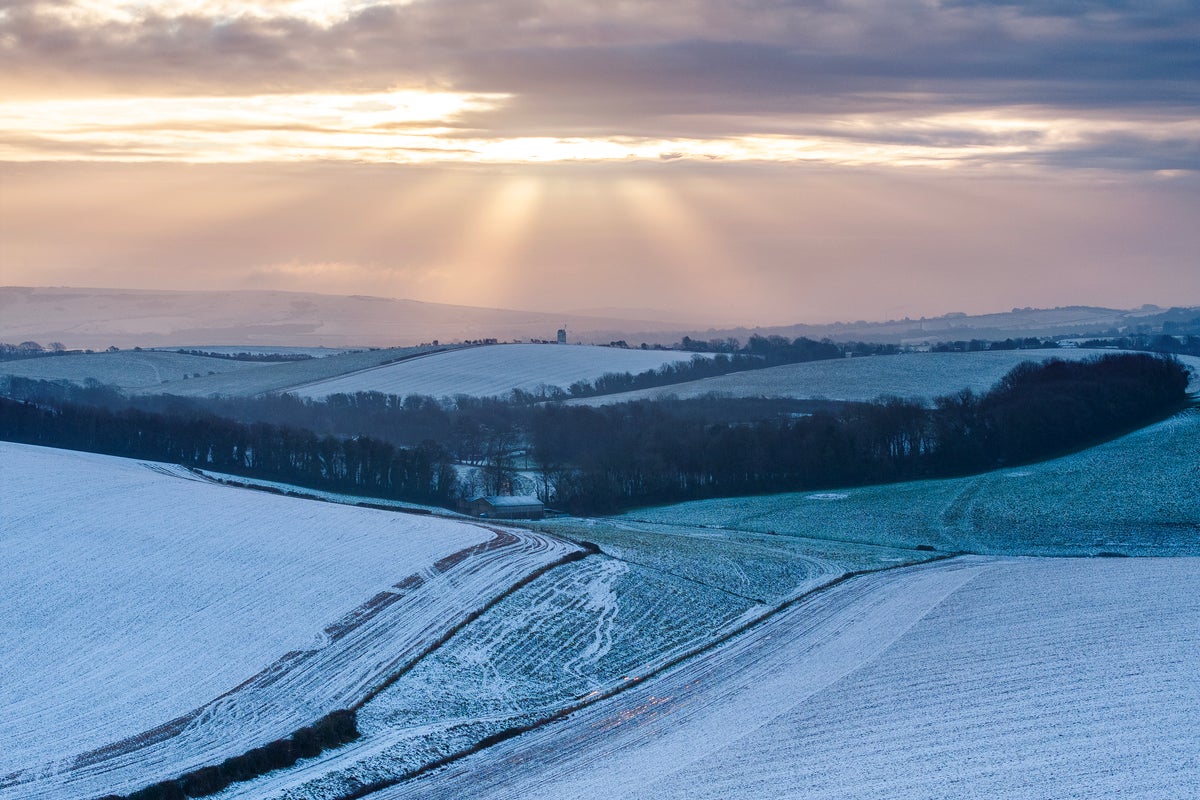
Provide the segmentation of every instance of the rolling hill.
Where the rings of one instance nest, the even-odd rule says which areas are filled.
[[[176,467],[0,442],[0,505],[4,510],[0,579],[6,587],[0,601],[0,669],[6,677],[1,688],[0,798],[90,798],[113,791],[129,791],[238,754],[283,736],[338,708],[351,707],[416,658],[462,620],[538,568],[578,551],[572,544],[527,532],[490,529],[451,520],[328,504],[215,485]]]

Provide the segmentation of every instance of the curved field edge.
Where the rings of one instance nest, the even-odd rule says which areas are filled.
[[[292,651],[238,687],[186,715],[144,733],[76,757],[40,775],[19,772],[5,777],[3,788],[19,790],[21,798],[91,796],[108,791],[133,791],[234,757],[287,735],[340,707],[356,709],[498,601],[555,566],[584,557],[588,552],[562,542],[521,532],[493,529],[491,540],[451,554],[420,573],[410,575],[325,628],[325,643],[308,650]]]
[[[1035,559],[969,556],[851,579],[813,595],[731,642],[620,695],[410,781],[371,795],[379,800],[460,798],[537,800],[568,797],[746,799],[873,797],[1183,797],[1200,787],[1200,765],[1194,757],[1194,732],[1200,720],[1200,688],[1190,664],[1200,642],[1200,559]]]
[[[810,577],[776,606],[757,602],[602,554],[539,581],[508,600],[414,669],[414,673],[359,711],[363,738],[342,750],[221,795],[222,800],[238,798],[352,798],[405,781],[573,713],[640,684],[666,669],[711,650],[821,587],[844,581],[850,576],[827,560],[812,561]],[[607,599],[597,598],[599,582],[612,592]],[[932,555],[911,552],[914,561]]]
[[[117,555],[105,553],[116,545],[121,565],[138,572],[152,564],[172,575],[163,555],[188,543],[180,569],[195,572],[194,552],[202,552],[208,535],[219,561],[239,569],[247,546],[259,555],[247,564],[251,576],[262,567],[277,570],[280,562],[262,534],[279,527],[281,547],[291,552],[324,522],[359,528],[384,525],[389,531],[442,531],[469,545],[422,566],[407,578],[397,581],[322,630],[314,642],[292,650],[242,684],[183,714],[118,739],[105,739],[103,726],[89,736],[104,747],[71,748],[80,721],[71,714],[51,728],[67,734],[39,744],[23,739],[32,757],[11,764],[0,782],[0,797],[90,797],[114,791],[126,791],[235,755],[289,733],[330,711],[357,703],[440,640],[447,629],[540,568],[581,549],[561,540],[523,531],[480,531],[479,527],[369,510],[355,510],[212,486],[206,481],[188,480],[179,468],[5,444],[6,466],[17,466],[11,457],[26,454],[66,470],[39,477],[31,461],[19,476],[37,490],[37,500],[21,493],[21,481],[6,480],[4,502],[9,522],[4,538],[16,580],[41,582],[37,560],[55,551],[50,573],[70,577],[73,590],[62,597],[89,602],[93,615],[75,615],[67,604],[63,612],[99,628],[68,649],[105,676],[77,678],[88,699],[103,710],[102,694],[110,688],[136,689],[144,672],[137,659],[127,663],[105,655],[113,646],[104,623],[110,616],[89,599],[119,601],[125,595],[90,590],[89,573],[125,586],[123,575],[107,566]],[[56,619],[37,598],[23,591],[9,597],[8,635],[19,637],[7,655],[32,668],[25,650],[37,641],[24,634]],[[63,688],[49,677],[38,685],[59,687],[53,692],[19,689],[23,711],[9,704],[11,714],[37,712],[38,694],[61,709]],[[217,599],[224,590],[219,580],[212,599],[183,597],[181,602],[152,588],[143,593],[150,609],[167,599],[174,615]],[[218,603],[219,618],[210,625],[214,640],[261,636],[262,629],[239,630]],[[63,480],[92,499],[83,516],[64,497]],[[251,532],[232,524],[221,534],[200,526],[226,527],[221,514],[255,518]],[[109,497],[126,507],[132,502],[144,505],[134,518],[102,510]],[[212,520],[177,524],[178,507],[212,514]],[[394,555],[376,543],[375,572],[385,572]],[[127,730],[137,706],[122,696],[120,708]],[[99,489],[72,469],[103,472]],[[290,620],[296,610],[283,600],[275,625]],[[62,570],[78,550],[79,569]],[[64,506],[68,516],[56,524],[54,508]],[[168,519],[176,523],[171,535],[162,535]],[[358,548],[362,530],[345,542]],[[248,595],[237,602],[253,602],[254,582]],[[300,560],[298,577],[311,574]],[[271,605],[281,605],[276,590],[272,590]],[[137,610],[127,596],[119,605]],[[323,580],[338,580],[335,568]],[[51,548],[46,537],[63,540]],[[304,599],[314,610],[326,607]],[[329,529],[322,538],[340,535]]]

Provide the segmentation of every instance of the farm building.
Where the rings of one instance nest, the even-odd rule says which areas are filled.
[[[469,513],[473,516],[484,516],[494,519],[541,519],[544,514],[544,505],[536,496],[486,496],[475,498],[469,502]]]

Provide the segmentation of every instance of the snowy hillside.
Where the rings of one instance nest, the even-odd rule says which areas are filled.
[[[225,373],[250,373],[269,365],[260,362],[242,361],[169,352],[130,350],[110,353],[70,354],[0,362],[0,375],[11,375],[38,380],[67,381],[81,384],[90,379],[125,389],[154,391],[172,382],[181,382],[197,377]]]
[[[719,376],[663,387],[569,401],[578,404],[596,405],[669,396],[691,398],[713,393],[735,397],[780,397],[858,401],[871,401],[883,395],[928,400],[969,388],[977,392],[986,391],[1018,363],[1056,358],[1071,360],[1087,358],[1114,351],[1063,348],[1047,350],[991,351],[968,353],[908,353],[900,355],[818,361],[786,365]],[[1193,370],[1192,391],[1200,390],[1200,358],[1182,357]]]
[[[137,788],[284,736],[331,710],[352,705],[443,635],[453,625],[535,569],[573,551],[573,546],[537,534],[499,532],[450,520],[347,507],[219,486],[163,465],[0,442],[0,504],[3,510],[0,611],[0,741],[0,798],[82,798]]]
[[[589,797],[706,800],[783,800],[793,798],[1011,798],[1116,797],[1156,800],[1194,796],[1200,785],[1195,733],[1200,727],[1200,687],[1193,668],[1200,647],[1200,559],[1042,560],[967,558],[858,577],[805,599],[733,641],[602,702],[418,779],[371,796],[379,800],[475,798],[482,800],[557,800]]]
[[[296,393],[304,397],[319,398],[333,394],[372,391],[400,395],[419,394],[437,397],[458,395],[485,396],[503,395],[515,388],[530,391],[546,386],[567,387],[575,381],[595,379],[606,373],[638,373],[658,368],[667,363],[690,361],[693,354],[673,351],[648,351],[592,346],[569,346],[534,344],[517,344],[476,347],[414,359],[324,381],[299,388]]]
[[[1116,552],[1128,555],[1200,555],[1200,439],[1200,411],[1192,410],[1116,440],[1059,459],[957,479],[923,481],[812,492],[710,500],[632,511],[620,519],[663,525],[706,526],[911,547],[929,543],[944,551],[964,550],[992,554],[1081,555]]]

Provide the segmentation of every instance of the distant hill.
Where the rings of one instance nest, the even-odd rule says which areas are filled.
[[[1150,306],[1129,310],[1082,306],[1069,306],[1050,309],[1027,308],[982,315],[955,313],[929,318],[891,320],[884,322],[857,321],[815,325],[798,324],[789,326],[711,329],[688,334],[695,338],[706,340],[732,337],[744,341],[752,335],[780,335],[788,338],[805,337],[816,339],[830,338],[836,341],[867,341],[910,345],[971,339],[1000,340],[1009,338],[1120,335],[1136,333],[1149,333],[1176,332],[1200,333],[1200,306],[1165,308]],[[640,334],[630,334],[629,342],[642,341]]]
[[[631,328],[661,334],[676,330],[679,324],[470,307],[362,296],[340,296],[274,291],[197,291],[0,287],[0,342],[35,341],[45,346],[58,341],[70,348],[149,347],[218,345],[331,347],[404,346],[439,340],[443,342],[491,338],[502,340],[554,339],[558,327],[567,326],[570,341],[609,342]]]
[[[972,316],[954,313],[934,318],[751,328],[698,329],[667,317],[636,320],[612,310],[610,316],[533,312],[449,305],[397,299],[274,291],[197,291],[0,287],[0,342],[60,342],[70,348],[201,346],[207,345],[325,347],[409,346],[436,340],[447,342],[493,338],[501,340],[553,339],[558,328],[565,325],[571,342],[604,343],[623,338],[631,345],[677,342],[684,334],[697,339],[736,338],[744,341],[754,334],[916,344],[936,341],[1070,335],[1089,336],[1162,331],[1164,324],[1190,329],[1200,324],[1200,307],[1163,309],[1153,306],[1124,310],[1078,306],[1049,309],[1015,309],[1009,312]]]

